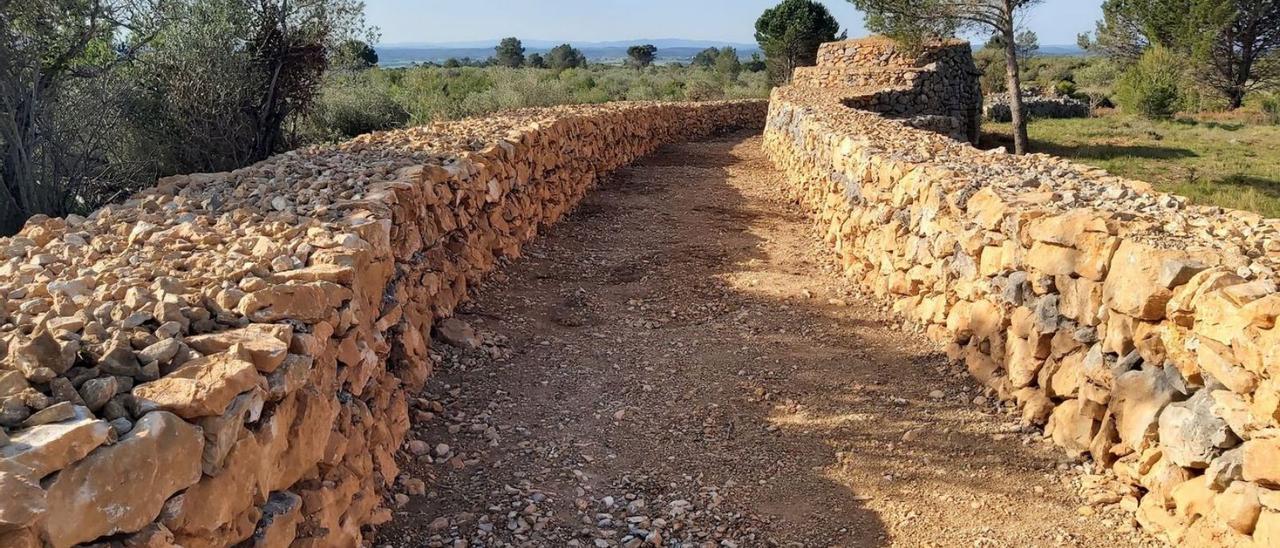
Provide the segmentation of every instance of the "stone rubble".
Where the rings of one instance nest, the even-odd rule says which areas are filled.
[[[807,205],[852,279],[880,295],[896,299],[894,310],[920,325],[993,394],[1022,408],[1024,419],[1070,453],[1090,460],[1115,494],[1095,497],[1099,506],[1122,505],[1148,530],[1177,545],[1275,546],[1280,543],[1280,309],[1276,270],[1280,252],[1280,221],[1252,213],[1189,204],[1185,198],[1156,192],[1147,184],[1044,155],[1015,156],[988,151],[857,108],[869,89],[813,84],[801,77],[796,85],[774,90],[765,135],[766,150],[788,177],[793,198]],[[916,72],[935,52],[917,58],[896,49],[867,62],[861,55],[839,59],[842,51],[886,48],[880,38],[864,47],[827,46],[816,71],[890,67]],[[876,94],[916,94],[912,86],[888,78]]]
[[[520,254],[521,246],[568,212],[601,175],[663,145],[763,123],[764,101],[701,103],[625,103],[523,110],[470,120],[367,135],[339,145],[288,152],[234,172],[170,177],[121,204],[107,206],[86,217],[33,217],[18,235],[0,241],[0,292],[6,295],[0,341],[0,529],[0,546],[64,546],[108,540],[130,546],[351,546],[361,544],[368,527],[390,520],[397,461],[411,419],[406,394],[416,394],[431,373],[429,347],[433,324],[450,316],[480,278]],[[452,450],[442,445],[426,450],[445,460]]]

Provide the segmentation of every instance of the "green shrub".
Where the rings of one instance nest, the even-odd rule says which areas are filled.
[[[311,110],[299,126],[300,137],[306,142],[323,142],[343,140],[369,132],[401,127],[410,119],[409,114],[392,95],[389,83],[383,78],[372,77],[372,72],[353,75],[331,76]]]
[[[1280,125],[1280,93],[1273,93],[1262,96],[1261,103],[1261,109],[1268,123],[1275,125]]]
[[[1178,111],[1181,102],[1180,87],[1183,73],[1179,58],[1167,49],[1155,47],[1144,54],[1141,59],[1126,71],[1119,80],[1117,87],[1117,98],[1123,110],[1150,118],[1170,118]]]

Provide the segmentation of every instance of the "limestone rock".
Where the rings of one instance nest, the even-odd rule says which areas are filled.
[[[113,446],[103,447],[62,471],[47,488],[48,514],[43,526],[43,534],[53,546],[62,547],[95,539],[104,535],[139,531],[148,525],[159,513],[166,499],[174,493],[195,484],[200,478],[200,456],[203,446],[199,429],[168,412],[154,411],[142,417],[131,432]]]
[[[239,357],[235,351],[224,353],[192,360],[170,374],[158,380],[135,387],[132,392],[142,410],[160,409],[172,412],[189,419],[222,414],[234,398],[240,394],[264,383],[253,364]]]
[[[0,398],[6,398],[17,395],[31,386],[21,372],[13,370],[0,370]]]
[[[1172,289],[1187,282],[1194,274],[1206,269],[1208,265],[1191,258],[1186,252],[1158,249],[1126,239],[1116,249],[1104,287],[1104,298],[1115,311],[1144,320],[1162,320],[1165,316],[1165,307],[1173,295]]]
[[[100,446],[112,440],[108,423],[93,418],[86,408],[78,407],[73,410],[72,420],[35,426],[12,433],[8,444],[0,448],[0,460],[8,470],[20,469],[29,471],[30,477],[37,479],[43,478],[80,460]]]
[[[0,467],[0,493],[4,493],[0,500],[0,540],[4,540],[2,534],[8,532],[32,526],[43,516],[47,509],[44,490],[27,475],[4,467]]]
[[[258,322],[268,323],[289,319],[312,323],[327,319],[345,301],[352,297],[351,289],[329,282],[311,282],[299,284],[281,284],[246,295],[238,305],[240,312]]]
[[[1261,438],[1246,441],[1243,445],[1243,476],[1245,480],[1273,487],[1280,487],[1280,458],[1275,457],[1280,454],[1280,438]]]
[[[1208,390],[1199,390],[1190,400],[1169,404],[1161,414],[1159,420],[1159,439],[1167,457],[1180,466],[1189,468],[1204,469],[1224,450],[1238,445],[1241,441],[1229,430],[1227,422],[1213,413],[1214,402]]]
[[[1155,367],[1126,372],[1117,377],[1109,405],[1109,409],[1116,419],[1118,436],[1123,444],[1132,449],[1139,450],[1148,436],[1155,432],[1161,412],[1166,406],[1173,401],[1178,392],[1176,385],[1169,380],[1169,369]]]
[[[252,324],[245,328],[186,338],[185,342],[193,349],[207,355],[223,352],[238,344],[262,373],[271,373],[283,363],[288,352],[289,344],[292,338],[292,330],[289,326],[281,324]]]
[[[253,548],[287,548],[296,537],[297,526],[302,520],[302,500],[299,496],[288,491],[279,491],[271,494],[267,502],[263,507],[262,517],[259,522],[251,540]]]
[[[1227,524],[1238,532],[1245,535],[1253,534],[1262,510],[1259,498],[1260,488],[1255,484],[1247,482],[1234,482],[1214,500],[1214,507],[1218,514]]]
[[[81,407],[68,402],[61,402],[40,410],[32,414],[23,422],[23,426],[28,428],[47,424],[61,422],[75,418],[79,415],[88,415],[87,410]],[[81,412],[76,411],[79,408]]]
[[[203,432],[205,443],[202,458],[202,471],[209,476],[216,476],[221,472],[224,460],[245,431],[245,424],[257,421],[262,411],[264,403],[264,391],[258,387],[236,397],[221,416],[201,418],[199,423]]]
[[[43,376],[42,370],[52,371],[55,375],[63,373],[74,364],[76,348],[61,345],[46,331],[41,329],[29,338],[20,338],[9,345],[8,362],[16,369],[21,372],[29,379],[33,379]]]
[[[448,318],[441,321],[436,327],[437,332],[443,341],[452,346],[463,348],[475,348],[479,346],[480,340],[475,331],[469,324],[457,318]]]

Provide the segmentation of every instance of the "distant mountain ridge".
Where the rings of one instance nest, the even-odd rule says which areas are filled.
[[[657,58],[658,62],[688,62],[699,52],[709,47],[735,47],[741,58],[746,59],[761,49],[755,44],[727,41],[671,38],[659,39],[638,39],[595,42],[578,42],[559,40],[521,39],[527,54],[539,53],[545,55],[551,48],[564,43],[569,43],[583,52],[588,59],[594,62],[616,62],[627,58],[626,51],[632,45],[653,44],[658,48]],[[420,63],[441,63],[451,58],[483,60],[492,56],[499,39],[487,40],[450,42],[405,42],[380,44],[376,46],[380,59],[380,64],[385,67],[400,67]],[[1074,45],[1042,45],[1036,54],[1043,56],[1064,56],[1085,55],[1084,51]]]
[[[536,53],[544,55],[554,47],[564,43],[569,43],[580,50],[592,62],[616,62],[627,58],[627,48],[635,45],[652,44],[658,48],[657,62],[688,62],[698,53],[709,47],[735,47],[744,60],[760,50],[755,44],[687,39],[642,39],[601,42],[572,42],[548,40],[521,40],[526,50],[526,55]],[[493,56],[498,40],[484,41],[435,43],[389,43],[376,46],[381,65],[385,67],[398,67],[431,62],[440,63],[452,58],[460,59],[467,58],[481,60]]]

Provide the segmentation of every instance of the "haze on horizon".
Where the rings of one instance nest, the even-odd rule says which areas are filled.
[[[602,42],[633,39],[683,39],[717,41],[729,43],[754,43],[754,22],[764,10],[776,4],[778,0],[551,0],[533,2],[525,0],[366,0],[368,22],[380,28],[382,44],[469,42],[491,40],[506,36],[516,36],[524,39],[575,42]],[[1101,0],[1046,0],[1031,11],[1023,26],[1036,32],[1042,45],[1073,45],[1079,33],[1090,31],[1101,16]],[[866,35],[862,14],[845,0],[821,0],[846,29],[851,37]]]

